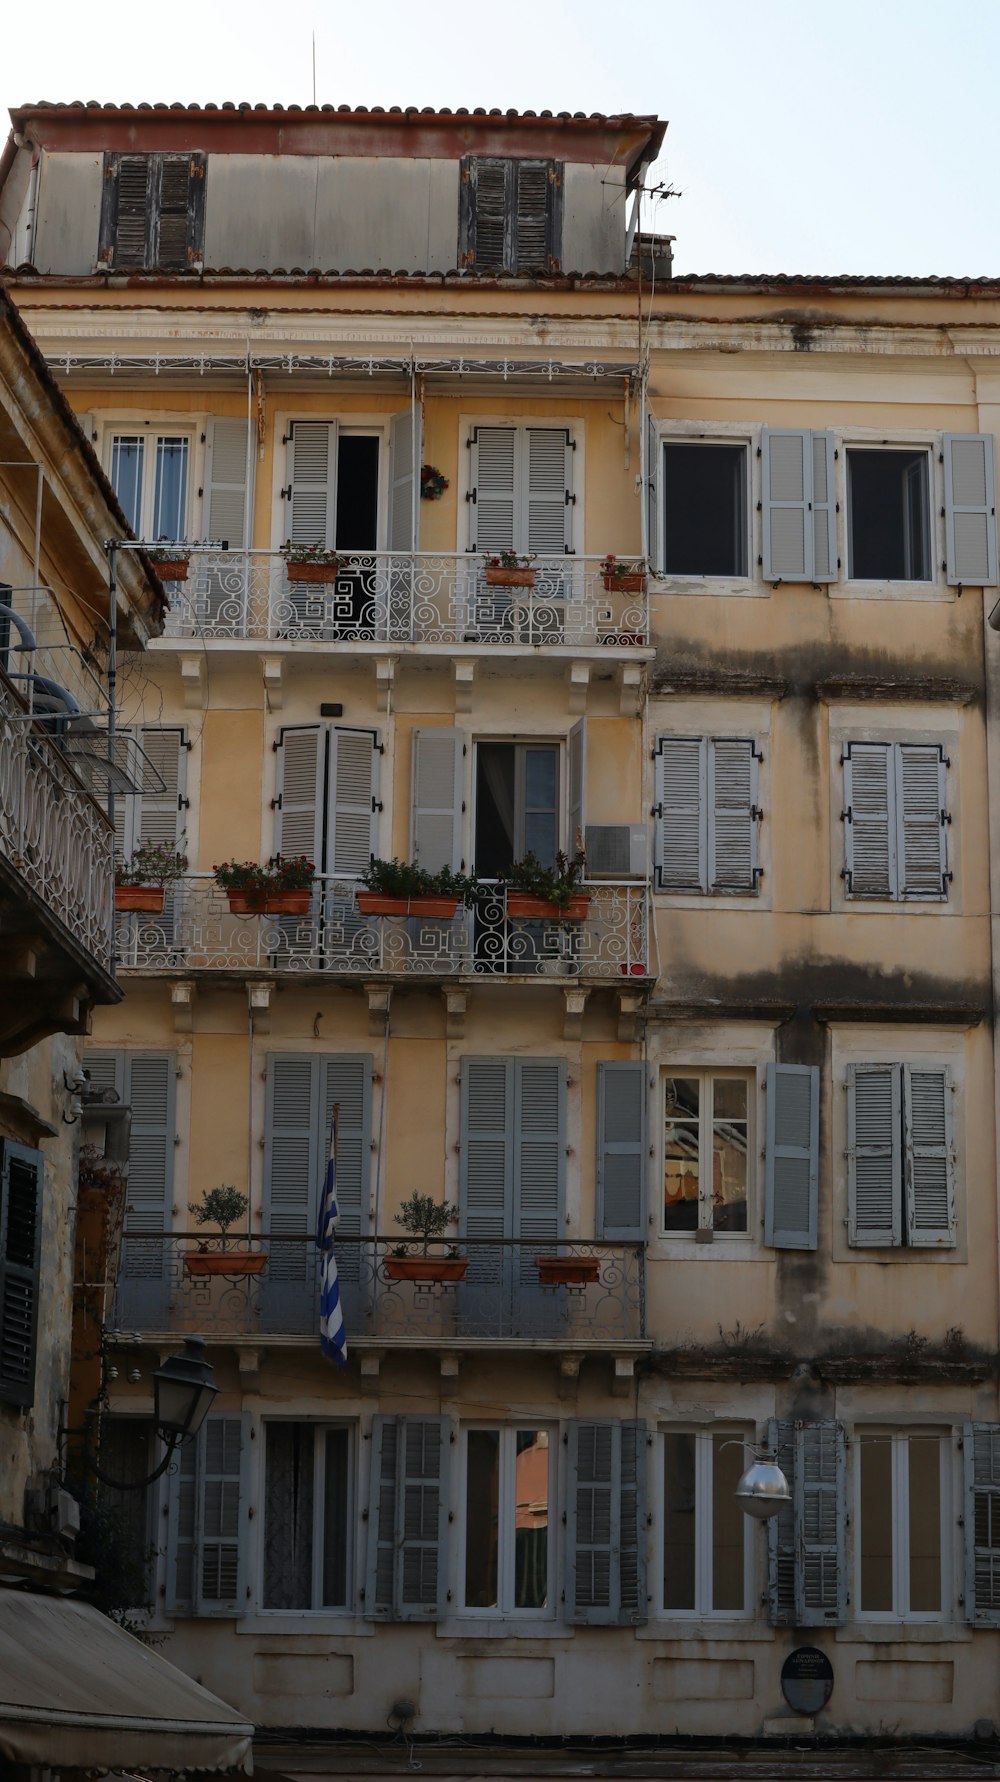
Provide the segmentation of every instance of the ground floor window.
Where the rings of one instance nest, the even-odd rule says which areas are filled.
[[[943,1613],[943,1492],[942,1473],[945,1445],[937,1433],[906,1434],[873,1432],[858,1433],[858,1518],[857,1543],[860,1613],[889,1618],[935,1618]]]
[[[461,1601],[467,1610],[493,1611],[499,1614],[545,1611],[551,1599],[551,1545],[550,1541],[552,1474],[548,1431],[542,1427],[469,1427],[464,1439],[464,1587]]]
[[[265,1427],[265,1486],[263,1604],[264,1609],[297,1610],[346,1607],[349,1602],[350,1576],[348,1532],[351,1521],[351,1430],[345,1425],[316,1425],[300,1422],[269,1421]]]
[[[667,1614],[742,1614],[746,1606],[746,1520],[733,1494],[744,1467],[744,1440],[734,1433],[669,1430],[662,1434],[662,1609]]]

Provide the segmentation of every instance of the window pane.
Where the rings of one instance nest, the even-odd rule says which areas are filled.
[[[861,1550],[861,1610],[868,1612],[893,1612],[892,1525],[892,1446],[890,1440],[873,1438],[859,1443],[861,1477],[860,1528]]]
[[[326,1431],[325,1454],[323,1549],[323,1606],[344,1607],[347,1602],[347,1573],[349,1458],[349,1431],[345,1428]]]
[[[908,1499],[909,1507],[909,1584],[911,1612],[937,1613],[941,1608],[941,1475],[940,1442],[938,1437],[914,1437],[908,1441],[909,1469]]]
[[[712,1560],[712,1609],[742,1612],[744,1605],[744,1534],[746,1519],[734,1495],[744,1464],[742,1444],[733,1438],[722,1435],[712,1438],[713,1480]]]
[[[545,867],[554,865],[558,837],[556,803],[557,775],[557,756],[552,748],[528,748],[524,749],[524,851],[533,853]]]
[[[465,1605],[474,1608],[496,1607],[498,1603],[498,1560],[499,1430],[470,1430],[467,1437]]]
[[[312,1607],[312,1561],[314,1434],[311,1425],[275,1422],[266,1426],[263,1606],[272,1609],[306,1609]]]
[[[117,436],[113,439],[111,473],[111,481],[132,530],[140,534],[142,472],[144,452],[144,440],[139,436]]]
[[[157,441],[152,538],[183,539],[186,533],[186,504],[188,440],[182,437],[159,437]]]
[[[747,1160],[748,1138],[747,1109],[747,1082],[736,1079],[718,1078],[713,1080],[713,1154],[712,1221],[715,1231],[744,1231],[748,1230],[747,1207]]]
[[[889,450],[847,450],[850,574],[853,579],[903,580],[928,580],[931,576],[928,459],[927,451]]]
[[[548,1560],[548,1498],[549,1486],[548,1463],[548,1434],[544,1431],[529,1429],[516,1431],[515,1490],[515,1586],[514,1607],[520,1609],[543,1609],[547,1602]]]
[[[480,744],[477,749],[477,783],[475,869],[482,877],[493,878],[513,863],[515,856],[515,749],[512,744]]]
[[[666,1610],[694,1610],[696,1606],[695,1591],[696,1544],[696,1437],[689,1432],[664,1435],[664,1528],[663,1603]]]
[[[746,528],[746,448],[742,445],[668,443],[664,444],[664,559],[667,574],[717,576],[743,576],[747,574]]]
[[[673,1078],[666,1079],[665,1090],[664,1204],[664,1230],[669,1231],[688,1231],[698,1229],[700,1083],[698,1078]]]

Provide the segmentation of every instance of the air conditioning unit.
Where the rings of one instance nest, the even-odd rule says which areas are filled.
[[[645,825],[588,825],[585,830],[586,876],[590,879],[607,878],[611,879],[646,878],[648,874],[648,832]]]

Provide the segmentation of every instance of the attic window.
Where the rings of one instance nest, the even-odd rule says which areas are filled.
[[[560,268],[562,205],[562,166],[556,162],[470,157],[462,162],[461,183],[459,265],[472,272],[535,275],[557,272]]]
[[[206,156],[202,153],[170,154],[130,154],[114,152],[105,155],[101,228],[98,266],[107,269],[131,269],[181,272],[199,268],[203,256]]]

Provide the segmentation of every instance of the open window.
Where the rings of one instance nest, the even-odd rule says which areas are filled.
[[[274,1419],[265,1422],[263,1569],[262,1609],[292,1611],[348,1608],[350,1602],[351,1574],[350,1561],[353,1495],[352,1430],[345,1424],[317,1424]]]
[[[931,464],[929,448],[847,447],[846,452],[848,516],[848,573],[851,580],[900,581],[930,581],[933,577],[931,510]]]
[[[551,1538],[554,1473],[549,1429],[543,1427],[497,1425],[468,1427],[463,1436],[461,1489],[463,1506],[462,1585],[460,1600],[463,1612],[510,1616],[551,1614],[553,1546]]]
[[[740,578],[748,575],[748,449],[747,444],[669,439],[661,443],[663,526],[659,543],[660,571],[669,576]]]

